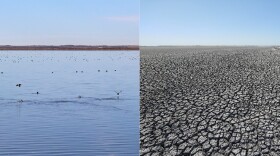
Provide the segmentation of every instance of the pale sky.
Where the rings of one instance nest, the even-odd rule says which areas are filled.
[[[140,45],[144,46],[147,45],[280,45],[280,0],[141,0],[140,37]]]
[[[0,9],[0,45],[65,45],[69,44],[80,45],[139,45],[139,0],[1,0]]]

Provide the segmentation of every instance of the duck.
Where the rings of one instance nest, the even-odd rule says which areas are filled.
[[[122,91],[121,90],[119,91],[115,91],[115,93],[119,96]]]
[[[20,87],[21,87],[22,84],[18,84],[15,86]]]
[[[35,93],[31,93],[34,94],[38,94],[36,95],[40,94],[38,91]]]

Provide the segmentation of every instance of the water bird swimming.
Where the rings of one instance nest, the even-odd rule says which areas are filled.
[[[3,74],[3,72],[0,73]]]
[[[15,86],[20,87],[21,87],[22,84],[18,84]]]
[[[97,71],[100,72],[100,70]]]
[[[115,91],[115,93],[119,96],[122,91],[121,90],[119,91]]]
[[[82,96],[78,96],[78,98],[82,98]]]

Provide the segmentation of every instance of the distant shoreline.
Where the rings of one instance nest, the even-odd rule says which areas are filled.
[[[0,51],[7,50],[69,50],[73,51],[78,50],[91,51],[114,50],[139,50],[139,46],[135,45],[130,45],[112,46],[108,46],[104,45],[96,46],[78,45],[67,45],[53,46],[37,45],[19,46],[6,45],[2,45],[1,47],[0,45]]]

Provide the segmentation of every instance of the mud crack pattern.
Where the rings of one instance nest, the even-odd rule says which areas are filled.
[[[141,113],[140,120],[140,155],[144,156],[193,155],[197,156],[210,155],[228,155],[232,156],[253,155],[280,155],[280,48],[268,47],[164,47],[150,48],[146,47],[141,49],[141,102],[140,109]]]

